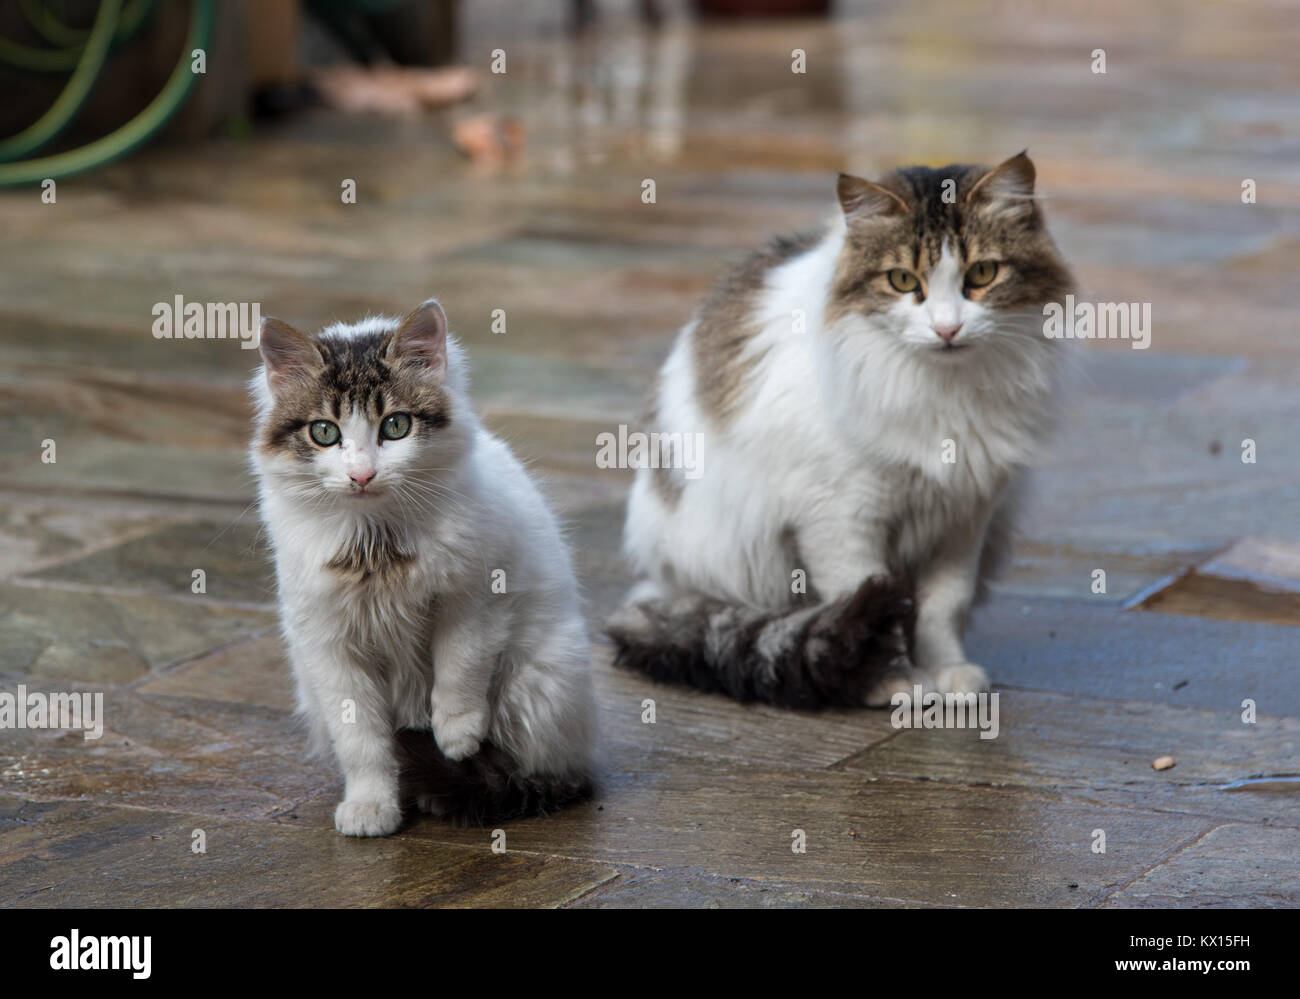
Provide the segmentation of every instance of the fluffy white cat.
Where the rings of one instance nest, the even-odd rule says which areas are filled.
[[[776,243],[729,274],[681,332],[662,370],[643,430],[670,434],[697,433],[703,437],[703,465],[687,477],[670,455],[638,472],[626,512],[625,549],[644,579],[608,627],[623,661],[659,677],[781,704],[880,704],[917,681],[941,691],[981,691],[989,679],[963,652],[963,627],[979,585],[1006,550],[1015,482],[1051,428],[1061,344],[1043,336],[1043,305],[1062,300],[1072,285],[1033,199],[1034,167],[1023,153],[992,169],[962,165],[897,170],[876,183],[841,175],[838,190],[842,211],[824,231]]]
[[[319,749],[331,746],[345,779],[344,797],[334,814],[337,831],[349,836],[382,836],[398,830],[406,803],[464,821],[486,821],[550,809],[590,794],[595,726],[588,639],[572,564],[555,519],[528,475],[506,445],[485,430],[470,405],[463,353],[449,336],[443,309],[431,299],[401,321],[375,317],[306,336],[276,319],[264,319],[259,344],[264,365],[253,381],[258,416],[250,456],[259,481],[260,506],[274,551],[282,625],[297,684],[299,706]]]

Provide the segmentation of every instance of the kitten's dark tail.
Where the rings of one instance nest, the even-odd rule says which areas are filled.
[[[564,777],[540,776],[521,776],[513,759],[497,746],[485,741],[479,752],[466,760],[452,761],[442,754],[430,732],[406,729],[399,732],[397,741],[402,769],[403,798],[421,810],[464,826],[477,826],[552,812],[568,805],[590,798],[594,792],[593,780],[584,774]]]
[[[913,601],[900,585],[884,577],[871,577],[852,594],[832,602],[768,612],[729,605],[713,599],[686,595],[625,605],[607,622],[606,631],[616,644],[616,664],[637,669],[660,681],[683,683],[707,691],[721,691],[741,701],[760,701],[783,707],[864,706],[882,679],[908,669],[908,646],[914,623]]]

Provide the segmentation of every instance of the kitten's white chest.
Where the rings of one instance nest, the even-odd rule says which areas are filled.
[[[373,648],[388,647],[421,630],[419,626],[429,619],[436,585],[419,542],[383,525],[317,523],[314,527],[291,521],[271,522],[277,553],[277,569],[283,599],[299,613],[312,616],[319,627],[335,633],[338,640]]]

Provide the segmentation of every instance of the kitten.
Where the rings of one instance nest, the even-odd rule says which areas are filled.
[[[571,560],[554,517],[517,458],[479,423],[468,398],[466,364],[438,303],[430,299],[401,321],[375,317],[354,325],[336,324],[309,338],[277,319],[263,319],[259,340],[263,366],[253,384],[258,412],[250,456],[258,479],[262,512],[274,549],[282,623],[296,680],[299,706],[319,751],[331,744],[345,779],[344,799],[335,812],[335,828],[344,835],[376,836],[394,833],[412,796],[421,809],[463,821],[492,821],[556,807],[591,793],[594,702],[589,672],[589,645]]]
[[[991,169],[964,165],[896,169],[876,183],[842,174],[837,185],[841,211],[825,232],[775,242],[727,276],[681,331],[659,377],[645,431],[703,434],[703,465],[690,477],[671,467],[639,468],[626,512],[625,551],[644,578],[608,625],[621,662],[662,678],[788,706],[881,704],[916,682],[947,693],[987,689],[985,670],[967,661],[962,640],[967,613],[978,590],[1006,552],[1017,478],[1050,428],[1060,351],[1043,333],[1043,304],[1062,300],[1073,285],[1034,200],[1035,169],[1024,152]]]

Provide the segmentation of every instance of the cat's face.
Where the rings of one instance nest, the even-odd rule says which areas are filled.
[[[436,504],[438,496],[437,472],[450,467],[463,452],[464,444],[445,382],[448,368],[445,316],[437,303],[430,300],[398,324],[372,321],[353,328],[334,328],[310,337],[275,319],[264,319],[259,343],[271,402],[256,442],[261,467],[307,507],[318,509],[344,508],[367,514],[381,512],[412,513]]]
[[[828,318],[833,322],[846,317],[886,343],[940,364],[961,364],[981,352],[1000,354],[1024,346],[1024,337],[1042,340],[1044,303],[1063,300],[1073,283],[1046,230],[1041,213],[1033,200],[1034,166],[1023,152],[993,169],[960,164],[939,168],[912,167],[895,171],[875,183],[841,174],[838,191],[845,215],[846,238],[835,276]]]

